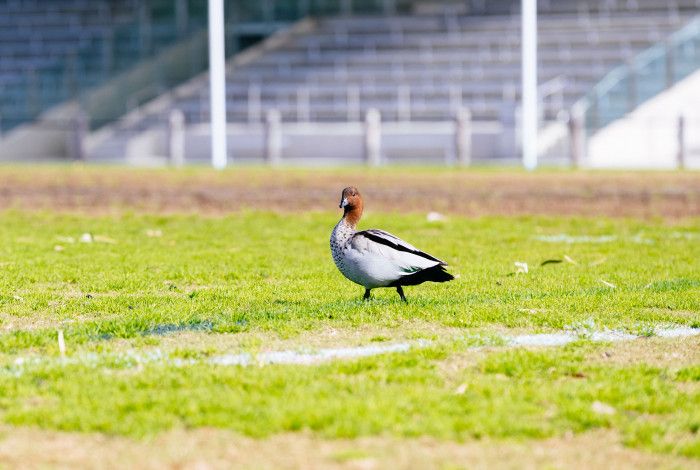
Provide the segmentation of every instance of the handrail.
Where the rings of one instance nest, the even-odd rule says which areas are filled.
[[[568,78],[565,74],[561,74],[543,83],[538,86],[538,100],[541,106],[539,106],[540,112],[540,120],[546,120],[546,114],[545,103],[548,98],[551,98],[551,105],[549,109],[554,109],[558,112],[564,108],[564,92],[569,82]]]
[[[638,54],[628,62],[613,69],[607,74],[583,97],[572,106],[571,115],[580,120],[591,134],[613,121],[622,117],[650,98],[667,89],[700,68],[700,14],[685,26],[662,41],[657,43]]]
[[[543,83],[538,86],[538,95],[541,100],[558,93],[564,90],[567,84],[567,78],[565,74],[561,74]]]

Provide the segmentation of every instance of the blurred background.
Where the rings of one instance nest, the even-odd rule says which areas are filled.
[[[515,165],[521,160],[521,1],[514,0],[225,0],[227,156],[230,164],[338,165],[342,164]],[[209,163],[211,157],[207,22],[207,0],[0,0],[0,161],[77,161],[153,166]],[[700,0],[539,0],[538,5],[538,157],[541,165],[598,168],[700,168]]]

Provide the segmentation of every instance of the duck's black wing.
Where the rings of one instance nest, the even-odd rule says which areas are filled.
[[[412,245],[397,237],[385,231],[377,229],[370,229],[354,233],[354,237],[360,236],[379,244],[387,246],[395,250],[412,254],[438,263],[442,266],[447,266],[447,263],[433,256],[418,249]]]

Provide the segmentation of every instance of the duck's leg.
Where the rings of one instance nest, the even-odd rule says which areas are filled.
[[[364,292],[363,300],[369,300],[370,298],[370,289],[365,289],[365,294]]]
[[[396,287],[397,293],[399,294],[402,301],[407,302],[407,300],[404,294],[404,292],[401,285],[400,287],[400,285]]]

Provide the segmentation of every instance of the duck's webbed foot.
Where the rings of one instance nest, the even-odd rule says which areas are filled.
[[[365,301],[370,299],[370,289],[366,289],[363,297],[363,301],[364,299]]]
[[[399,294],[402,301],[407,302],[407,300],[404,294],[404,292],[402,288],[402,286],[397,286],[396,289],[398,294]]]

